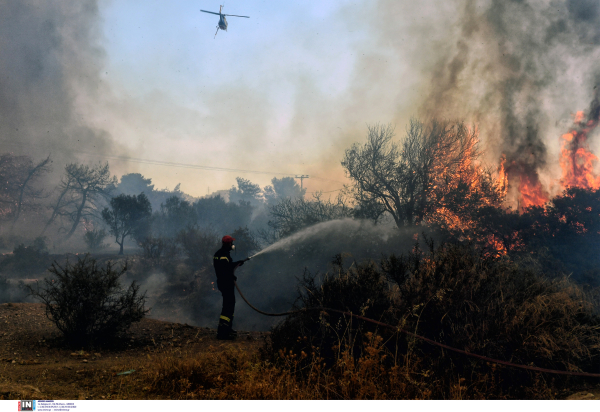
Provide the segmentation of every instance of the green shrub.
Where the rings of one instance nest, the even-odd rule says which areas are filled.
[[[72,266],[68,261],[63,268],[55,261],[49,271],[56,277],[43,279],[43,287],[28,287],[30,294],[39,299],[45,304],[46,314],[56,325],[63,334],[66,342],[75,347],[95,345],[104,343],[118,337],[130,327],[131,323],[141,320],[149,310],[144,309],[145,295],[139,295],[139,286],[134,282],[124,291],[118,279],[127,271],[127,263],[120,270],[115,270],[111,262],[107,263],[105,268],[98,267],[96,261],[87,255]]]

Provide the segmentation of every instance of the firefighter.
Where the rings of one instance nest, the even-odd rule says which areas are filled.
[[[234,274],[235,269],[239,266],[243,265],[247,259],[234,262],[230,255],[230,251],[235,249],[234,238],[226,234],[222,239],[222,247],[215,253],[213,262],[217,278],[217,286],[223,297],[223,304],[218,326],[217,339],[226,340],[234,340],[238,333],[232,329],[233,318],[235,305],[234,282],[238,279]]]

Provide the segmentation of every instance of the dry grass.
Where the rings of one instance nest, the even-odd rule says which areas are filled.
[[[147,392],[160,396],[166,396],[172,399],[290,399],[294,400],[309,399],[430,399],[432,394],[428,387],[432,381],[426,375],[416,376],[407,372],[406,364],[389,366],[389,354],[383,344],[383,337],[368,333],[364,356],[356,361],[348,350],[342,350],[332,367],[328,367],[316,351],[310,354],[280,351],[280,364],[276,365],[262,359],[256,354],[237,349],[218,353],[209,352],[179,359],[168,356],[162,357],[155,362],[155,367],[145,372],[148,383]],[[457,377],[455,398],[460,399],[460,378]],[[309,362],[300,362],[306,358]]]
[[[438,377],[434,371],[423,369],[424,363],[418,356],[399,356],[389,352],[382,337],[371,333],[365,333],[364,354],[357,360],[348,349],[333,348],[338,351],[335,361],[331,366],[327,366],[325,361],[316,351],[309,354],[305,352],[280,351],[277,364],[266,361],[256,354],[237,349],[218,353],[207,352],[189,357],[177,358],[166,356],[157,359],[144,374],[147,384],[144,388],[150,398],[188,399],[267,399],[310,400],[337,399],[347,400],[460,399],[480,399],[499,398],[492,395],[497,384],[496,377],[497,367],[488,364],[491,374],[478,375],[478,381],[474,384],[472,376],[464,377],[457,373]],[[551,390],[543,376],[537,374],[530,389],[535,398],[552,399],[559,397],[559,392]]]

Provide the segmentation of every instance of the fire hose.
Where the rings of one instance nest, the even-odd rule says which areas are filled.
[[[495,359],[458,349],[416,334],[401,328],[349,312],[320,306],[318,307],[305,308],[279,313],[270,313],[262,311],[257,308],[250,303],[243,294],[236,282],[234,282],[237,290],[244,301],[254,310],[263,315],[277,317],[316,310],[324,312],[333,312],[352,317],[390,329],[424,341],[430,344],[471,357],[477,358],[489,362],[524,369],[540,372],[576,376],[600,378],[600,373],[575,372],[555,370],[525,365],[517,364],[506,361]]]

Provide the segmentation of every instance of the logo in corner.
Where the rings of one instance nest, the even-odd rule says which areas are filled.
[[[36,401],[34,400],[20,400],[18,403],[18,411],[35,411],[36,409]]]

